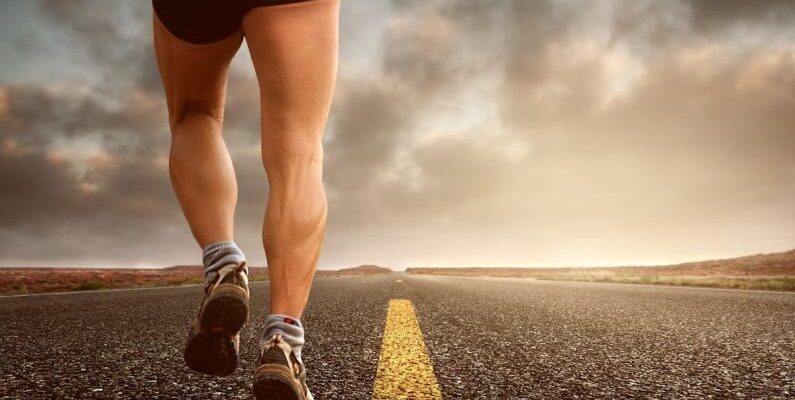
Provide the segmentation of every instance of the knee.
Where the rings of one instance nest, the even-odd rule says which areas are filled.
[[[223,122],[224,110],[223,105],[215,104],[211,102],[190,99],[186,99],[175,103],[172,107],[169,107],[169,122],[172,128],[181,124],[192,118],[203,118],[219,124]]]
[[[263,138],[262,145],[262,162],[266,169],[288,168],[294,166],[322,166],[324,151],[321,139],[317,136],[298,133],[292,134],[281,134],[277,137],[273,137],[268,140]]]

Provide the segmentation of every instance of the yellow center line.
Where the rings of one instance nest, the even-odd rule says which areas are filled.
[[[372,399],[377,400],[410,399],[442,399],[441,393],[433,371],[413,305],[409,299],[393,299],[390,300]]]

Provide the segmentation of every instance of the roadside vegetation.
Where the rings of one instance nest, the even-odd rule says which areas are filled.
[[[756,255],[736,258],[695,262],[661,266],[588,267],[552,268],[489,268],[481,267],[459,268],[409,268],[407,272],[417,274],[482,277],[508,277],[531,278],[542,280],[672,285],[767,290],[795,291],[795,250],[786,252]]]
[[[0,295],[4,295],[109,289],[203,284],[204,280],[201,266],[176,266],[162,269],[121,269],[43,268],[0,268]],[[332,271],[318,271],[315,276],[322,277],[364,275],[393,272],[387,268],[368,265]],[[249,267],[249,281],[263,281],[268,279],[267,267]]]

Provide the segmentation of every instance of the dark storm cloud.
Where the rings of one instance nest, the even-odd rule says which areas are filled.
[[[40,226],[52,218],[51,212],[69,215],[80,209],[81,195],[79,181],[69,174],[62,161],[47,158],[46,154],[39,150],[12,150],[10,144],[4,138],[2,154],[0,161],[0,190],[3,194],[0,198],[0,209],[5,210],[0,215],[0,220],[4,228],[17,228],[21,226]],[[54,204],[58,209],[43,208],[41,204]]]
[[[344,93],[335,104],[334,135],[329,146],[327,158],[331,167],[328,173],[329,181],[334,188],[348,191],[364,187],[372,177],[374,172],[390,163],[401,141],[413,119],[413,112],[417,110],[410,104],[406,93],[388,83],[364,81],[350,84],[344,89]]]
[[[330,122],[330,135],[326,151],[326,181],[335,201],[331,204],[330,221],[332,227],[351,227],[383,222],[371,218],[386,204],[380,200],[390,191],[385,189],[381,177],[392,169],[401,151],[410,150],[411,136],[419,129],[417,125],[432,114],[440,99],[449,98],[455,94],[456,77],[463,73],[459,70],[468,66],[454,60],[458,43],[444,20],[440,18],[433,9],[426,9],[415,17],[394,21],[384,35],[382,69],[365,76],[343,76],[338,86]],[[405,194],[400,189],[398,196]]]
[[[40,5],[43,15],[47,17],[52,26],[68,43],[75,58],[79,58],[84,67],[93,69],[101,82],[96,89],[111,93],[130,85],[158,94],[162,91],[162,86],[154,58],[151,39],[151,1],[141,1],[118,3],[90,0],[43,0]]]
[[[3,158],[2,234],[4,238],[2,251],[8,259],[24,261],[26,256],[33,261],[63,259],[67,262],[115,263],[114,258],[142,262],[135,254],[153,243],[151,238],[168,236],[171,225],[183,224],[168,178],[167,161],[169,140],[164,99],[151,45],[149,5],[142,1],[123,5],[104,2],[69,1],[43,1],[39,6],[63,45],[69,45],[75,63],[93,72],[93,79],[87,82],[37,83],[8,84],[0,88],[5,100],[0,119],[0,136]],[[80,243],[102,242],[103,252],[94,255],[80,252]],[[28,245],[35,237],[52,243],[43,253]],[[124,246],[120,244],[142,241],[138,246]],[[174,241],[185,240],[184,236],[176,236]]]
[[[124,46],[122,34],[119,30],[121,15],[118,5],[108,2],[73,0],[46,0],[41,3],[41,9],[50,20],[58,24],[69,33],[76,34],[77,38],[91,57],[99,63],[106,63],[114,60],[117,56],[120,47]]]
[[[166,204],[172,194],[158,188],[166,181],[163,177],[162,165],[157,164],[158,156],[162,158],[167,141],[154,133],[162,126],[158,120],[164,117],[161,102],[149,103],[144,96],[132,94],[120,100],[120,104],[112,107],[97,101],[96,94],[90,92],[80,93],[78,87],[46,88],[24,85],[1,87],[4,101],[0,118],[0,151],[3,155],[3,200],[15,205],[2,208],[5,221],[23,224],[29,223],[27,216],[50,220],[92,222],[92,218],[103,212],[123,218],[136,218],[140,209],[160,217],[170,208]],[[154,146],[162,148],[159,152],[153,151]]]
[[[774,31],[791,28],[791,24],[795,16],[795,3],[788,0],[776,0],[754,1],[732,0],[717,1],[705,0],[691,0],[686,3],[692,8],[692,24],[694,29],[702,31],[718,31],[740,25],[762,26]]]

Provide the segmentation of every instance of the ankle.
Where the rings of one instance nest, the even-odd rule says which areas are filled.
[[[215,280],[219,271],[224,267],[231,264],[239,265],[246,262],[244,253],[242,251],[233,240],[221,240],[209,244],[203,248],[203,261],[205,277],[209,283]]]
[[[271,314],[266,317],[265,323],[260,342],[260,348],[274,335],[280,334],[286,343],[290,345],[294,354],[301,361],[302,348],[305,342],[303,325],[299,319],[289,315],[276,313]]]

